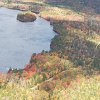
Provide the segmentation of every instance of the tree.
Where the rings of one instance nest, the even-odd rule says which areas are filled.
[[[86,6],[83,10],[84,16],[84,23],[86,27],[87,25],[87,34],[88,36],[92,36],[93,34],[93,29],[94,23],[96,20],[95,13],[94,9],[87,7]]]
[[[4,2],[9,4],[10,3],[14,0],[5,0]]]

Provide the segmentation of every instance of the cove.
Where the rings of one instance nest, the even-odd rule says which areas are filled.
[[[33,22],[25,23],[20,22],[16,20],[16,17],[19,12],[21,12],[22,11],[8,9],[3,7],[1,8],[0,9],[0,72],[6,72],[10,67],[13,68],[24,68],[25,65],[29,62],[30,58],[33,53],[39,53],[43,50],[48,51],[50,50],[50,46],[51,40],[55,35],[56,34],[53,30],[53,28],[48,21],[45,20],[39,17],[37,17],[37,20]]]

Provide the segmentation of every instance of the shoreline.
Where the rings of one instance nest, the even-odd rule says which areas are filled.
[[[52,18],[53,16],[52,17],[47,15],[47,16],[45,15],[44,16],[39,14],[40,17],[50,22],[51,25],[53,26],[53,31],[56,32],[59,35],[62,33],[62,31],[59,31],[59,29],[57,30],[56,27],[54,27],[54,22],[58,21],[59,22],[59,21],[63,21],[58,19],[57,20]],[[55,49],[53,51],[55,50],[56,51],[57,47],[53,48],[50,43],[50,51],[52,50],[52,48]],[[21,10],[21,9],[14,9],[14,10]],[[10,9],[13,9],[13,7],[11,8]],[[53,44],[55,41],[53,41]],[[56,43],[56,45],[59,45]],[[66,23],[64,23],[66,25]],[[27,10],[28,11],[29,9]],[[70,23],[67,23],[70,24]],[[25,9],[24,9],[26,11]],[[73,25],[73,26],[75,26]],[[52,41],[51,42],[52,43]],[[6,6],[7,7],[7,6]],[[9,9],[9,8],[8,8]],[[76,16],[75,16],[76,17]],[[65,20],[64,21],[65,21]],[[69,20],[68,20],[69,21]],[[74,22],[74,21],[73,21]],[[77,21],[78,22],[78,21]],[[61,24],[62,24],[62,23]],[[63,26],[63,25],[62,25]],[[69,27],[70,28],[70,27]],[[70,30],[69,30],[70,31]],[[54,39],[54,38],[53,38]],[[83,39],[83,38],[82,38]],[[61,42],[61,41],[60,42]],[[88,41],[87,41],[88,42]],[[78,52],[78,51],[77,52]]]
[[[2,73],[6,75],[10,69],[10,68],[7,71],[4,71],[4,72],[0,71],[0,74],[2,74]],[[4,6],[1,6],[8,9],[23,11],[19,9],[13,9],[13,8],[9,8]],[[43,18],[44,20],[48,21],[50,24],[51,25],[51,23],[50,20],[48,20],[40,16],[37,17]],[[54,27],[53,27],[53,30],[55,33],[58,34],[56,31],[54,31]],[[20,69],[14,68],[14,69],[20,70]],[[50,50],[48,52],[50,52],[51,51],[51,47]],[[36,14],[36,17],[38,14]],[[52,39],[55,38],[53,37]],[[11,68],[13,70],[13,68]],[[51,46],[51,43],[50,43]],[[40,52],[41,53],[42,51]],[[53,26],[53,25],[52,25]],[[34,53],[34,52],[33,53]],[[37,53],[38,54],[38,53]],[[30,58],[31,58],[31,57]],[[23,68],[22,69],[23,69]]]

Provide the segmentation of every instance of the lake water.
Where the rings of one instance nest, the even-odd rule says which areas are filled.
[[[51,39],[55,36],[55,32],[54,32],[52,27],[49,22],[43,19],[38,17],[36,21],[27,23],[23,23],[16,20],[16,18],[17,14],[21,11],[15,10],[13,10],[5,8],[0,8],[0,71],[4,72],[7,71],[10,67],[13,68],[23,68],[29,61],[32,54],[33,53],[38,53],[42,51],[43,50],[49,51],[50,49],[50,45]]]

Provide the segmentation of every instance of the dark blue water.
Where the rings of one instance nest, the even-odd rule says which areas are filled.
[[[16,20],[16,17],[17,15],[20,11],[8,9],[6,8],[0,8],[0,71],[4,71],[3,72],[7,71],[10,67],[15,68],[23,68],[29,61],[32,54],[33,53],[38,53],[42,51],[43,50],[49,51],[50,49],[50,43],[52,38],[54,37],[55,33],[52,28],[52,27],[49,22],[43,19],[38,17],[36,21],[35,22],[25,23],[20,22]]]

